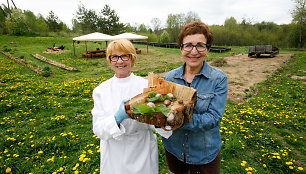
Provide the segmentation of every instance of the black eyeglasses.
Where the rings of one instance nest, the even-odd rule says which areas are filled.
[[[209,44],[207,44],[199,42],[200,43],[195,44],[197,45],[192,45],[191,43],[183,44],[181,46],[183,50],[188,52],[193,51],[191,50],[195,47],[198,52],[202,52],[206,50],[207,50],[207,49],[209,46]]]
[[[120,56],[114,55],[109,56],[110,60],[113,62],[117,62],[119,59],[120,57],[122,61],[128,61],[131,55],[129,54],[124,54]]]

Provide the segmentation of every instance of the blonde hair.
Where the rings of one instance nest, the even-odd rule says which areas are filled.
[[[129,40],[125,39],[119,39],[111,42],[108,46],[106,52],[106,57],[108,62],[111,63],[110,56],[115,51],[121,51],[131,55],[131,59],[132,67],[134,66],[136,59],[136,52],[135,48],[131,42]]]

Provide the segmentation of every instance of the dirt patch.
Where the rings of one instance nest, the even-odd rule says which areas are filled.
[[[62,50],[58,49],[58,50],[47,49],[47,50],[42,53],[49,54],[60,54],[65,52],[69,52],[72,50]]]
[[[254,86],[254,85],[267,79],[268,76],[272,74],[275,70],[285,64],[293,55],[291,54],[280,54],[272,58],[249,58],[247,54],[240,54],[224,58],[227,62],[226,66],[216,67],[226,73],[228,80],[228,99],[236,103],[240,103],[244,102],[245,90],[250,90],[250,87]],[[164,77],[166,73],[162,73],[157,76]],[[207,62],[210,64],[211,62]]]

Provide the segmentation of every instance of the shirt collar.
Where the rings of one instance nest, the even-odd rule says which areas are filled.
[[[210,70],[211,68],[205,60],[203,66],[203,67],[200,73],[198,74],[201,75],[202,75],[207,78],[210,78]],[[177,72],[174,77],[175,78],[184,79],[184,71],[186,64],[185,62],[181,67],[179,67]]]
[[[127,82],[135,76],[132,72],[130,75],[130,76],[123,78],[119,78],[114,75],[113,77],[116,82],[121,83],[126,83]]]

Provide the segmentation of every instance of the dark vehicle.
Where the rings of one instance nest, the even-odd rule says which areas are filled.
[[[269,56],[267,57],[273,57],[278,54],[279,54],[279,49],[276,47],[272,45],[257,45],[253,46],[249,46],[249,50],[248,57],[253,57],[253,56],[257,57],[261,57],[261,56],[265,57]]]

